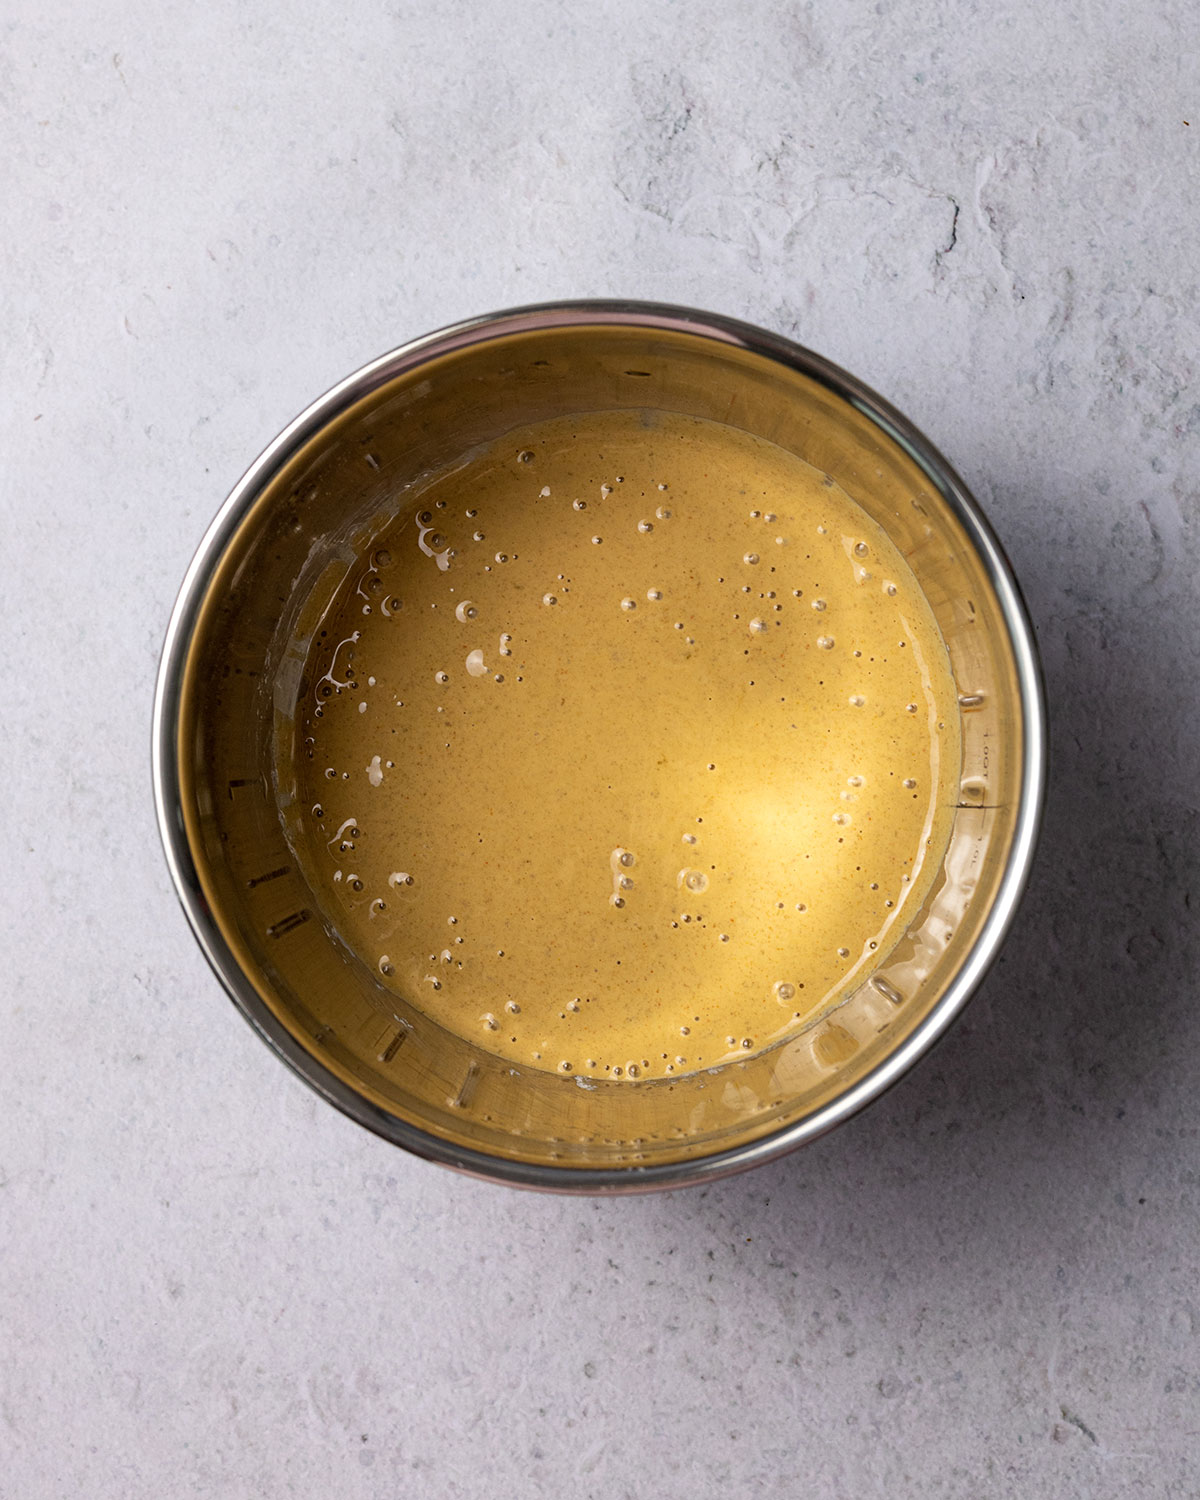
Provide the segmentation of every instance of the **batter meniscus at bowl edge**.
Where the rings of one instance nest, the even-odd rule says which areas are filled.
[[[464,465],[396,495],[394,515],[366,547],[315,636],[296,718],[300,795],[284,822],[329,921],[379,979],[454,1032],[519,1065],[609,1079],[672,1077],[746,1056],[794,1032],[870,976],[920,907],[946,847],[959,767],[959,713],[945,649],[921,587],[891,541],[833,481],[783,449],[727,426],[664,414],[621,411],[574,417],[519,429]]]

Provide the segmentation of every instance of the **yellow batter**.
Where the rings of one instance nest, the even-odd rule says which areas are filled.
[[[792,455],[727,426],[651,413],[609,412],[521,429],[462,468],[397,497],[396,519],[377,536],[328,614],[311,656],[296,725],[313,758],[301,758],[301,817],[293,833],[306,872],[346,942],[393,987],[453,1031],[520,1065],[609,1078],[659,1078],[717,1065],[775,1042],[871,974],[917,910],[944,851],[959,769],[958,707],[944,647],[926,600],[901,555],[836,484]]]

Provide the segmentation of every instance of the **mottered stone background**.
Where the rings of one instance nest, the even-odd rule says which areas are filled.
[[[0,1046],[0,1493],[17,1497],[582,1496],[1192,1497],[1200,1488],[1200,1027],[1197,920],[1200,405],[1196,245],[1200,119],[1194,9],[1185,0],[857,4],[361,0],[164,7],[146,0],[11,0],[0,19],[0,539],[4,662]],[[949,1039],[870,1111],[799,1155],[712,1188],[627,1201],[561,1201],[478,1184],[408,1159],[323,1106],[250,1033],[207,972],[170,890],[151,814],[148,715],[157,653],[176,586],[207,521],[244,466],[302,405],[369,357],[446,321],[514,303],[588,294],[682,301],[754,320],[817,348],[887,394],[945,450],[984,503],[1023,580],[1044,653],[1053,728],[1051,794],[1039,866],[1005,955]]]

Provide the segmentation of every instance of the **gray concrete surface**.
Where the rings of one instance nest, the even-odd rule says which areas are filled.
[[[0,1196],[0,1494],[16,1497],[642,1497],[1190,1497],[1200,1492],[1200,1022],[1197,953],[1200,386],[1197,382],[1198,53],[1186,0],[859,4],[443,3],[10,3],[0,17],[0,453],[0,599],[4,640]],[[952,1036],[882,1103],[801,1155],[707,1190],[618,1203],[543,1199],[474,1183],[407,1159],[324,1107],[267,1054],[216,987],[184,927],[160,856],[148,789],[149,704],[158,648],[175,589],[204,526],[243,466],[304,403],[372,355],[451,319],[523,301],[606,293],[690,302],[757,321],[816,347],[885,392],[945,449],[984,502],[1024,582],[1045,655],[1055,741],[1051,799],[1037,876],[1004,957]]]

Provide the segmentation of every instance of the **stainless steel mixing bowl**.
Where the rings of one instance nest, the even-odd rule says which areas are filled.
[[[956,474],[911,423],[852,377],[806,349],[752,326],[687,309],[627,301],[534,306],[468,321],[408,344],[359,370],[309,407],[262,454],[226,499],[190,566],[169,625],[154,710],[154,788],[171,875],[199,943],[230,995],[261,1036],[317,1091],[363,1125],[417,1154],[481,1176],[543,1189],[614,1193],[703,1181],[783,1154],[844,1120],[901,1076],[960,1012],[1004,940],[1030,867],[1045,783],[1045,713],[1034,639],[1012,572],[988,524]],[[831,476],[900,546],[925,591],[946,643],[959,695],[963,752],[958,805],[946,855],[926,903],[874,976],[784,1044],[722,1067],[668,1080],[602,1082],[516,1067],[447,1032],[349,951],[293,861],[279,817],[277,747],[288,740],[309,638],[379,507],[403,485],[522,424],[575,412],[652,408],[725,422],[788,448]]]

